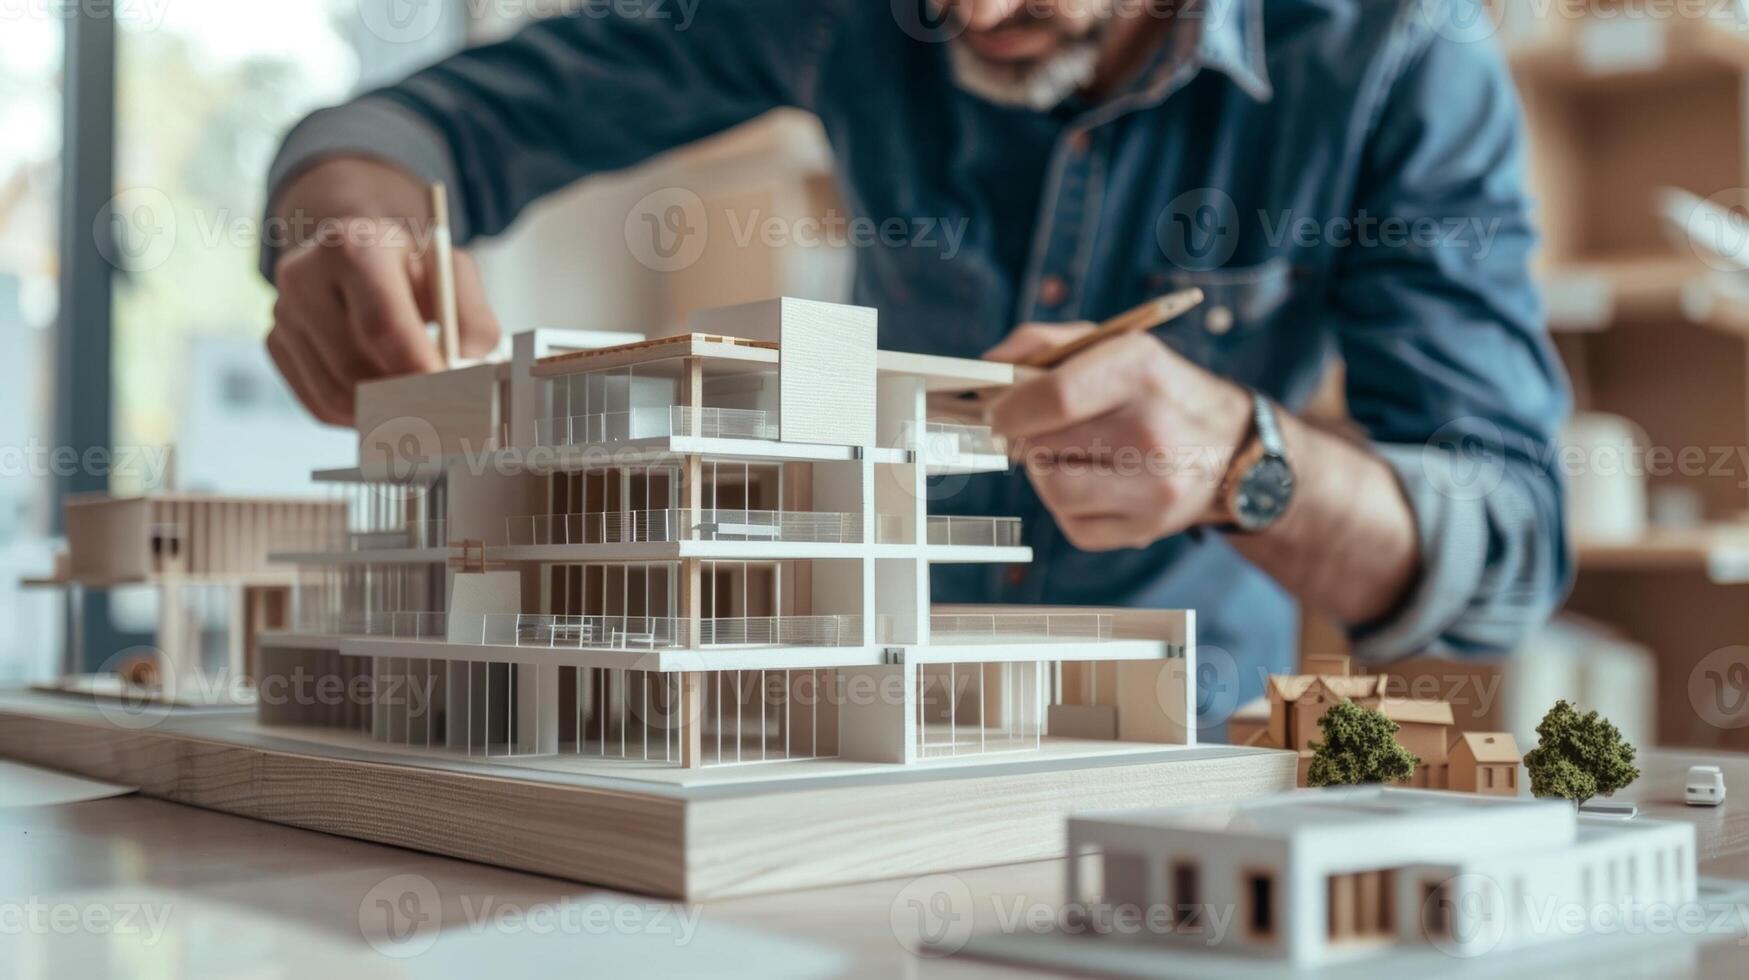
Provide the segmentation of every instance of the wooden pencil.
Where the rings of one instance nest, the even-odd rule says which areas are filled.
[[[1194,287],[1160,296],[1105,321],[1094,330],[1062,345],[1042,351],[1023,362],[1025,366],[1040,368],[1055,367],[1075,355],[1113,337],[1152,329],[1175,318],[1192,309],[1204,300],[1203,290]]]
[[[430,205],[433,217],[432,282],[436,290],[436,304],[442,356],[447,367],[454,368],[459,360],[459,329],[454,272],[453,248],[446,187],[441,181],[430,185]]]

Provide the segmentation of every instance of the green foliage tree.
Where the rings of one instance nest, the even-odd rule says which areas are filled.
[[[1395,736],[1400,726],[1378,711],[1361,707],[1350,701],[1342,701],[1331,707],[1316,723],[1325,737],[1312,745],[1314,753],[1307,775],[1308,786],[1316,787],[1404,781],[1411,776],[1420,760],[1397,742]]]
[[[1524,756],[1533,795],[1540,798],[1564,798],[1581,805],[1595,796],[1607,795],[1629,784],[1640,775],[1634,764],[1636,748],[1624,740],[1618,729],[1594,710],[1582,715],[1570,702],[1561,699],[1549,710],[1537,727],[1538,745]]]

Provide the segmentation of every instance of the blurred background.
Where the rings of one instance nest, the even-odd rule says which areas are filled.
[[[254,271],[264,171],[283,133],[306,112],[513,29],[543,4],[457,0],[116,0],[114,17],[41,0],[0,6],[0,433],[0,682],[47,677],[56,667],[56,633],[72,625],[54,597],[17,590],[17,578],[49,571],[64,493],[155,489],[297,492],[310,470],[347,458],[351,438],[307,420],[262,352],[273,293]],[[1631,738],[1681,745],[1749,747],[1749,648],[1742,645],[1749,603],[1749,236],[1743,224],[1749,35],[1734,3],[1497,0],[1464,39],[1503,47],[1518,80],[1529,121],[1551,327],[1574,382],[1578,408],[1562,464],[1569,477],[1580,578],[1567,612],[1517,659],[1456,665],[1430,659],[1392,670],[1453,701],[1460,727],[1512,730],[1528,745],[1534,720],[1556,696],[1575,697],[1613,718]],[[781,294],[843,299],[853,257],[831,232],[846,219],[834,191],[831,155],[811,118],[782,112],[629,172],[592,178],[544,203],[480,253],[490,296],[508,330],[561,326],[655,332],[696,308]],[[89,603],[77,620],[91,650],[120,650],[150,622],[151,610],[122,596]],[[708,232],[696,261],[670,270],[638,240],[645,217],[666,218],[675,209]],[[1344,643],[1326,624],[1306,623],[1306,653],[1339,653]],[[820,236],[744,236],[767,219]],[[1341,416],[1336,375],[1316,411]]]

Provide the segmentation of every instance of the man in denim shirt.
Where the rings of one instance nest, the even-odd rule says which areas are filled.
[[[715,0],[621,13],[593,7],[446,60],[396,85],[310,117],[290,134],[272,171],[271,213],[294,229],[337,218],[355,225],[428,220],[423,185],[447,182],[458,242],[501,232],[530,202],[590,174],[622,168],[786,105],[817,113],[836,150],[844,200],[871,227],[958,229],[964,241],[881,235],[858,248],[854,302],[878,308],[883,348],[1016,359],[1167,290],[1198,285],[1207,302],[1159,331],[1107,342],[1013,391],[992,409],[995,426],[1026,449],[1024,472],[974,480],[931,505],[936,512],[1022,515],[1036,560],[1028,570],[956,564],[935,569],[937,600],[1196,608],[1205,725],[1217,729],[1233,706],[1261,692],[1264,674],[1292,667],[1298,603],[1348,624],[1361,657],[1382,661],[1420,651],[1479,652],[1511,648],[1549,614],[1570,575],[1551,445],[1569,405],[1526,264],[1533,242],[1524,184],[1521,116],[1503,60],[1471,0]],[[409,243],[345,236],[264,249],[263,271],[283,287],[268,347],[302,400],[323,420],[349,424],[356,381],[438,367],[420,311],[426,273]],[[1293,416],[1338,357],[1357,434],[1330,434]],[[465,251],[457,263],[464,352],[488,350],[499,332]]]

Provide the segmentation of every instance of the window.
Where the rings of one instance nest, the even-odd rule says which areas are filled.
[[[1149,904],[1148,889],[1149,876],[1148,872],[1149,862],[1147,856],[1107,851],[1104,860],[1103,895],[1105,904],[1112,906],[1129,905],[1144,908]]]
[[[1251,873],[1246,880],[1246,893],[1249,903],[1248,927],[1253,938],[1272,938],[1275,930],[1275,919],[1273,905],[1273,876],[1266,873]]]
[[[1494,788],[1494,769],[1490,766],[1481,766],[1482,774],[1483,789],[1490,789]]]
[[[58,671],[61,623],[58,597],[49,590],[20,589],[18,580],[51,572],[54,482],[52,468],[34,460],[56,444],[53,418],[58,292],[58,226],[62,131],[63,17],[52,13],[55,7],[34,3],[0,8],[13,15],[0,14],[0,232],[0,624],[0,682],[44,681]]]
[[[113,315],[113,439],[116,446],[176,447],[176,483],[183,489],[249,493],[282,492],[306,485],[308,471],[347,459],[354,439],[311,421],[280,381],[261,343],[271,322],[273,292],[255,271],[266,170],[286,130],[309,110],[344,100],[362,85],[388,80],[459,45],[465,18],[451,15],[412,29],[418,36],[394,36],[388,6],[404,0],[317,0],[288,4],[241,4],[225,0],[179,0],[174,4],[116,5],[116,262],[125,273],[115,279]],[[112,492],[138,492],[163,481],[160,472],[120,467],[110,477]]]
[[[1387,938],[1393,932],[1394,912],[1393,872],[1386,870],[1331,875],[1327,882],[1327,931],[1331,943]]]
[[[1443,883],[1425,883],[1422,907],[1422,921],[1423,933],[1429,941],[1438,941],[1449,940],[1452,935],[1452,902],[1449,886]]]
[[[1202,927],[1202,906],[1200,896],[1200,873],[1197,866],[1190,862],[1175,862],[1171,869],[1171,899],[1174,904],[1176,928],[1182,932],[1200,932]]]

